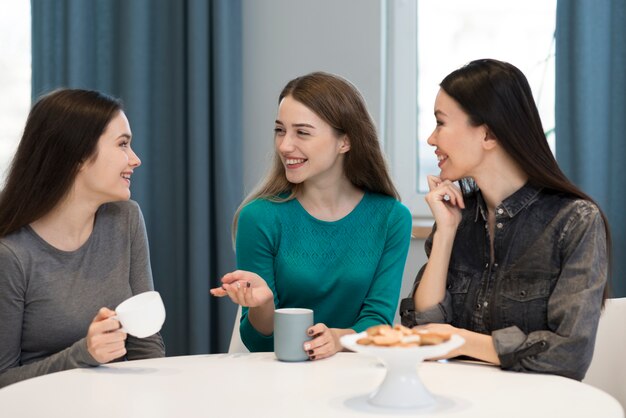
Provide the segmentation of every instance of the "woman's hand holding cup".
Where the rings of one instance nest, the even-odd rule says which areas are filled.
[[[308,329],[307,333],[312,339],[304,343],[304,349],[310,360],[317,360],[329,357],[344,349],[339,341],[341,336],[350,333],[355,333],[351,329],[344,330],[329,328],[323,323],[317,323]]]
[[[113,318],[116,312],[103,307],[99,311],[93,320],[89,327],[86,339],[88,352],[98,363],[103,364],[124,356],[126,353],[125,341],[128,335],[123,332],[117,332],[120,328],[120,322]]]

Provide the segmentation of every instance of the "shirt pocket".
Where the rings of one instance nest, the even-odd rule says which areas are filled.
[[[472,274],[461,269],[451,268],[448,271],[448,275],[446,287],[451,297],[453,313],[452,314],[452,324],[458,327],[462,327],[466,328],[468,324],[462,323],[462,318],[467,317],[464,314],[467,303],[468,294],[472,281]]]
[[[526,334],[538,330],[544,330],[548,329],[547,322],[547,312],[548,302],[551,291],[552,275],[546,272],[538,272],[519,272],[513,273],[502,282],[500,294],[500,302],[503,327],[516,326],[522,330]]]

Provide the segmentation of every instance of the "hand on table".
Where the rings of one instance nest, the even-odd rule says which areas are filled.
[[[319,323],[314,325],[307,330],[307,334],[313,339],[304,343],[304,350],[309,356],[309,360],[317,360],[329,357],[342,350],[343,348],[339,340],[341,336],[355,331],[350,330],[344,330],[329,328],[324,323]]]
[[[434,360],[451,358],[461,356],[466,356],[500,366],[500,359],[495,347],[493,337],[489,334],[484,334],[461,328],[454,327],[448,324],[431,323],[425,325],[414,327],[414,329],[423,329],[433,332],[455,334],[460,335],[465,341],[463,345],[443,356]]]
[[[449,324],[439,323],[429,323],[429,324],[413,327],[413,329],[420,330],[426,330],[430,332],[453,335],[454,334],[461,334],[462,330],[453,326]],[[435,358],[429,360],[436,360],[447,359],[457,357],[466,353],[462,352],[463,345],[460,347],[449,352],[443,356]]]
[[[88,351],[97,362],[103,364],[124,356],[126,353],[125,341],[127,337],[126,333],[118,331],[121,326],[118,320],[112,318],[116,313],[109,309],[102,307],[93,320],[89,327],[86,339]]]
[[[251,272],[239,270],[223,275],[221,287],[211,289],[210,292],[213,296],[220,297],[228,296],[233,302],[245,307],[257,307],[273,301],[273,293],[265,281],[258,275]]]

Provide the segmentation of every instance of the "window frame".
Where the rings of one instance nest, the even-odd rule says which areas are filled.
[[[30,2],[14,2],[3,9],[4,14],[1,20],[3,25],[7,22],[15,22],[20,30],[4,25],[0,38],[0,43],[4,45],[5,58],[0,61],[0,74],[3,78],[0,87],[3,93],[4,103],[0,107],[0,189],[4,186],[12,161],[17,150],[31,105],[32,74],[31,67],[32,56],[31,45],[31,7]]]
[[[417,129],[418,106],[417,73],[418,54],[417,35],[417,2],[404,0],[389,2],[382,2],[383,31],[386,37],[383,43],[385,47],[383,70],[384,89],[383,100],[384,148],[390,163],[391,174],[404,204],[409,208],[415,220],[430,224],[434,219],[424,199],[425,194],[418,191],[418,168],[419,163]]]
[[[426,141],[420,136],[419,117],[419,87],[418,2],[410,0],[397,0],[390,2],[381,2],[381,11],[383,32],[382,77],[383,90],[382,99],[382,114],[381,121],[385,151],[389,159],[392,176],[403,202],[410,210],[414,218],[414,225],[432,225],[434,219],[424,198],[426,194],[419,191],[420,157],[419,141]],[[522,68],[529,80],[538,107],[541,113],[541,87],[537,92],[529,69]],[[549,130],[547,134],[550,145],[554,153],[555,145],[554,133]],[[554,37],[551,49],[544,61],[554,58]],[[546,119],[542,113],[542,123],[547,123],[550,119]]]

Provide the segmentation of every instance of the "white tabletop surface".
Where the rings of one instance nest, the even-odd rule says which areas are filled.
[[[4,418],[35,417],[97,418],[130,417],[245,417],[298,418],[419,416],[424,417],[586,417],[620,418],[624,416],[623,410],[616,400],[600,390],[579,382],[558,376],[505,372],[494,366],[457,362],[426,362],[419,365],[419,377],[437,400],[436,406],[429,409],[398,409],[374,407],[367,402],[368,394],[375,390],[384,377],[385,369],[376,358],[354,353],[340,353],[329,359],[314,362],[284,363],[277,361],[272,353],[187,356],[119,363],[87,369],[78,369],[51,374],[14,384],[0,390],[0,416]]]

